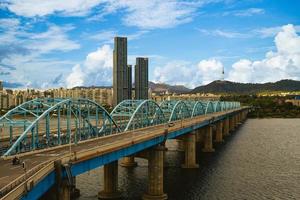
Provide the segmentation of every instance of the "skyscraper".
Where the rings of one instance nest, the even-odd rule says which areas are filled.
[[[113,105],[115,106],[120,102],[123,100],[127,99],[131,99],[131,90],[128,88],[131,87],[131,75],[128,74],[131,73],[131,69],[129,73],[128,71],[127,60],[127,38],[125,37],[115,37],[114,40],[113,62]]]
[[[128,67],[127,66],[127,70],[128,82],[127,80],[128,88],[128,99],[132,99],[132,65],[127,65]]]
[[[135,74],[135,99],[148,99],[148,58],[144,58],[138,57],[137,59],[136,57]]]

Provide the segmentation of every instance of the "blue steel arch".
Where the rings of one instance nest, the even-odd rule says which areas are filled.
[[[209,114],[214,112],[214,106],[212,102],[210,101],[202,101],[202,102],[205,107],[205,114]]]
[[[4,127],[9,130],[7,136],[6,155],[48,147],[65,144],[71,142],[77,143],[79,141],[110,134],[163,123],[215,112],[239,108],[240,102],[198,101],[164,101],[159,105],[155,102],[151,100],[125,100],[118,104],[110,114],[100,105],[88,99],[64,99],[42,98],[32,100],[24,103],[7,112],[4,116],[0,117],[0,135]],[[41,121],[45,118],[45,130],[41,133],[45,133],[41,140],[40,133]],[[50,130],[50,125],[53,126],[53,117],[57,122],[57,131]],[[61,118],[66,121],[66,130],[62,125]],[[18,135],[14,136],[15,128],[22,132]],[[4,148],[2,144],[0,151]],[[73,124],[70,122],[74,120]]]
[[[133,130],[133,129],[145,127],[160,124],[165,123],[166,121],[164,114],[160,107],[155,101],[146,99],[148,100],[125,100],[121,102],[115,107],[111,113],[112,118],[117,122],[119,126],[122,131]]]
[[[188,106],[184,101],[178,100],[180,101],[172,100],[166,100],[162,102],[159,105],[161,109],[162,109],[165,116],[168,121],[169,122],[182,119],[191,117],[191,111]]]
[[[221,109],[221,111],[226,111],[226,103],[224,101],[220,101]]]
[[[214,112],[218,112],[222,111],[222,106],[220,102],[221,101],[213,101],[212,103],[214,108]]]
[[[201,102],[203,101],[185,101],[186,105],[190,107],[188,108],[192,111],[191,113],[191,117],[199,116],[200,115],[204,115],[205,113],[205,105]]]
[[[35,99],[24,103],[11,110],[0,118],[0,123],[2,127],[8,125],[11,129],[12,124],[17,125],[21,123],[25,124],[23,132],[15,137],[13,136],[12,131],[10,133],[10,139],[6,147],[7,151],[3,154],[5,156],[37,149],[65,144],[71,142],[77,143],[79,141],[108,134],[111,134],[119,131],[118,127],[107,111],[103,107],[96,103],[87,99],[55,99],[45,98],[43,99]],[[50,130],[50,118],[57,118],[57,132]],[[40,132],[41,124],[45,125],[44,132]],[[27,120],[29,115],[30,113],[32,121]],[[66,128],[62,127],[63,122],[65,122]],[[23,116],[24,120],[19,120]],[[72,124],[73,119],[74,120],[73,127]],[[44,124],[41,122],[45,120]]]

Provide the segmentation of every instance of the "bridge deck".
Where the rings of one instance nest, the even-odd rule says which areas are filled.
[[[205,122],[214,118],[224,116],[238,110],[237,108],[236,110],[221,112],[195,117],[191,119],[186,119],[174,122],[174,126],[169,127],[164,124],[155,126],[147,127],[126,132],[80,142],[76,145],[71,145],[71,155],[70,152],[70,145],[66,145],[33,152],[24,153],[23,155],[19,155],[21,162],[25,161],[27,170],[26,174],[21,165],[12,165],[11,157],[7,159],[0,159],[0,198],[3,191],[13,189],[13,187],[19,184],[36,172],[44,164],[59,158],[66,157],[73,157],[70,159],[76,162],[79,162],[76,156],[78,154],[97,148],[97,155],[92,155],[97,156],[120,149],[130,145],[139,143],[165,134],[167,129],[169,134],[170,133],[185,127],[188,127]],[[91,155],[86,154],[86,158],[80,158],[79,160],[88,159]],[[16,182],[13,185],[12,182]]]

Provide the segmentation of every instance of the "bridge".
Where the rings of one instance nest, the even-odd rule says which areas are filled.
[[[200,144],[204,152],[214,152],[214,142],[220,143],[245,120],[249,109],[248,107],[241,107],[239,102],[205,101],[165,101],[158,103],[151,100],[125,100],[119,103],[110,114],[100,105],[87,99],[60,99],[42,98],[26,102],[12,109],[0,118],[0,148],[1,152],[0,167],[0,199],[70,199],[76,192],[76,176],[102,166],[104,167],[104,189],[98,193],[99,199],[108,199],[117,198],[121,195],[118,191],[118,160],[122,159],[121,165],[127,167],[135,166],[134,157],[140,157],[148,160],[148,189],[142,199],[168,199],[163,190],[163,173],[165,143],[168,139],[177,139],[184,149],[185,159],[182,168],[197,168],[196,157],[196,146]]]

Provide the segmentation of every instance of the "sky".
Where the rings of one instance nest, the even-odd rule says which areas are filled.
[[[179,84],[191,88],[224,78],[221,73],[224,67],[226,80],[245,83],[257,83],[272,82],[284,79],[300,80],[300,0],[154,0],[72,0],[68,1],[56,0],[0,0],[0,80],[4,81],[7,87],[16,88],[33,88],[44,89],[61,87],[88,86],[112,86],[112,66],[113,36],[126,36],[128,40],[128,64],[135,65],[135,58],[139,56],[149,57],[149,80],[156,82],[172,84]]]

